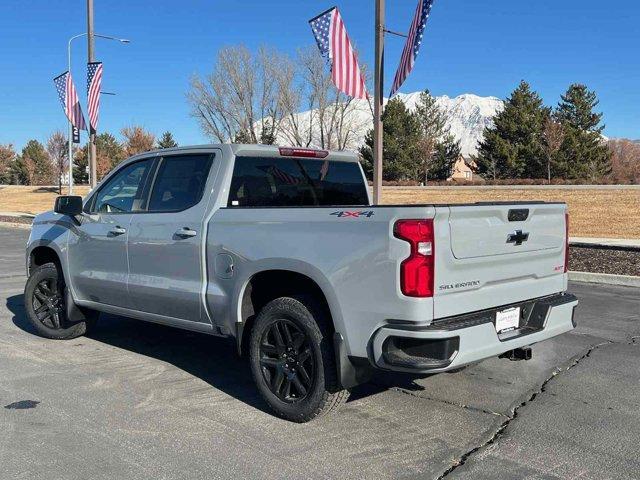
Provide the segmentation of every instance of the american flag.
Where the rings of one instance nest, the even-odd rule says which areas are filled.
[[[290,174],[281,169],[274,165],[269,166],[258,166],[259,169],[274,177],[282,183],[293,185],[297,185],[301,183],[301,179],[298,177]]]
[[[100,96],[100,92],[103,70],[103,66],[102,62],[91,62],[87,64],[88,71],[87,76],[88,117],[89,115],[89,123],[93,133],[97,128],[99,110]]]
[[[365,85],[364,78],[359,67],[356,55],[347,34],[345,26],[337,7],[334,7],[308,21],[322,55],[327,58],[331,69],[332,81],[336,88],[349,96],[356,98],[367,98],[368,94]]]
[[[87,130],[85,121],[78,98],[76,89],[73,83],[70,72],[68,71],[53,79],[56,88],[65,113],[71,124],[80,130]]]
[[[323,163],[320,170],[320,180],[323,181],[324,181],[328,173],[329,169],[329,161],[327,158]]]
[[[415,60],[418,54],[421,44],[425,27],[431,11],[434,0],[419,0],[411,26],[406,43],[403,50],[399,66],[396,72],[390,95],[391,96],[397,92],[413,68]]]

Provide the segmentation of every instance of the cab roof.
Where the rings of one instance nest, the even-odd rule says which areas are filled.
[[[203,144],[197,145],[183,146],[165,149],[157,149],[138,154],[130,158],[135,158],[144,156],[183,152],[188,151],[208,151],[218,149],[236,156],[292,157],[293,158],[303,157],[305,155],[296,155],[295,153],[287,155],[282,155],[280,149],[288,149],[312,151],[324,151],[328,152],[327,156],[316,159],[327,159],[331,161],[336,161],[359,162],[359,157],[354,151],[343,151],[316,149],[311,149],[299,147],[291,147],[267,145],[249,144]]]

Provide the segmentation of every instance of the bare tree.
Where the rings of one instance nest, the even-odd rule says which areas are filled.
[[[315,47],[300,50],[294,63],[288,56],[273,49],[261,47],[255,55],[243,46],[221,48],[211,74],[203,78],[197,75],[192,78],[187,97],[192,109],[192,114],[199,122],[205,133],[221,143],[230,141],[269,144],[281,142],[303,147],[315,146],[330,149],[344,149],[351,146],[356,132],[370,121],[368,102],[360,100],[355,101],[341,93],[332,85],[330,74],[323,59]]]
[[[56,131],[51,134],[47,141],[46,149],[53,167],[53,172],[58,181],[58,191],[59,195],[62,195],[62,179],[67,172],[68,160],[67,138],[62,131]]]
[[[121,131],[122,136],[125,138],[122,146],[124,150],[125,157],[129,157],[153,149],[155,144],[155,135],[152,133],[147,131],[141,126],[134,125],[132,126],[124,127]],[[112,168],[111,164],[108,168]]]
[[[298,108],[288,110],[288,115],[283,127],[286,138],[300,146],[308,146],[313,145],[321,148],[342,150],[351,147],[355,133],[370,121],[369,106],[365,100],[355,100],[338,91],[332,84],[330,72],[327,68],[324,60],[318,53],[317,48],[309,47],[298,52],[297,63],[299,81],[301,86],[298,91]],[[295,113],[303,109],[307,111],[303,114]]]
[[[313,72],[312,70],[307,71],[304,67],[306,63],[312,59],[307,49],[298,51],[297,64],[288,63],[287,68],[280,77],[280,97],[282,116],[280,128],[280,137],[288,144],[301,147],[309,147],[313,140],[313,121],[316,93],[309,79]],[[302,110],[307,110],[307,114],[303,115],[298,112]]]
[[[551,181],[551,166],[557,154],[561,147],[564,140],[564,128],[561,122],[557,121],[552,117],[548,117],[544,124],[543,137],[544,140],[543,145],[545,152],[547,163],[547,175],[549,184]]]
[[[192,108],[192,115],[197,118],[204,132],[218,141],[225,142],[240,138],[255,143],[273,143],[278,135],[287,102],[282,100],[283,90],[288,89],[293,79],[291,61],[288,57],[272,49],[261,47],[255,56],[244,46],[222,48],[219,52],[213,72],[204,78],[196,75],[191,79],[191,87],[186,96]]]
[[[623,183],[631,183],[636,184],[640,183],[640,143],[634,142],[627,139],[614,139],[609,141],[608,145],[612,155],[612,171],[611,176],[616,182]]]

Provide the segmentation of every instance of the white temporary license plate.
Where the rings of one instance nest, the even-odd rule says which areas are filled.
[[[520,307],[515,307],[505,310],[496,312],[496,319],[495,328],[498,333],[518,328],[519,324],[520,316]]]

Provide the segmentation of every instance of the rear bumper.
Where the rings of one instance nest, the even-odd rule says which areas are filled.
[[[455,369],[465,365],[489,358],[523,346],[534,344],[569,331],[575,328],[574,310],[578,303],[577,297],[564,293],[466,315],[437,320],[426,326],[419,326],[403,324],[391,324],[376,331],[371,340],[371,362],[380,369],[412,373],[435,373]],[[495,328],[495,320],[496,312],[512,306],[520,306],[522,310],[522,318],[517,329],[509,332],[498,334]]]

